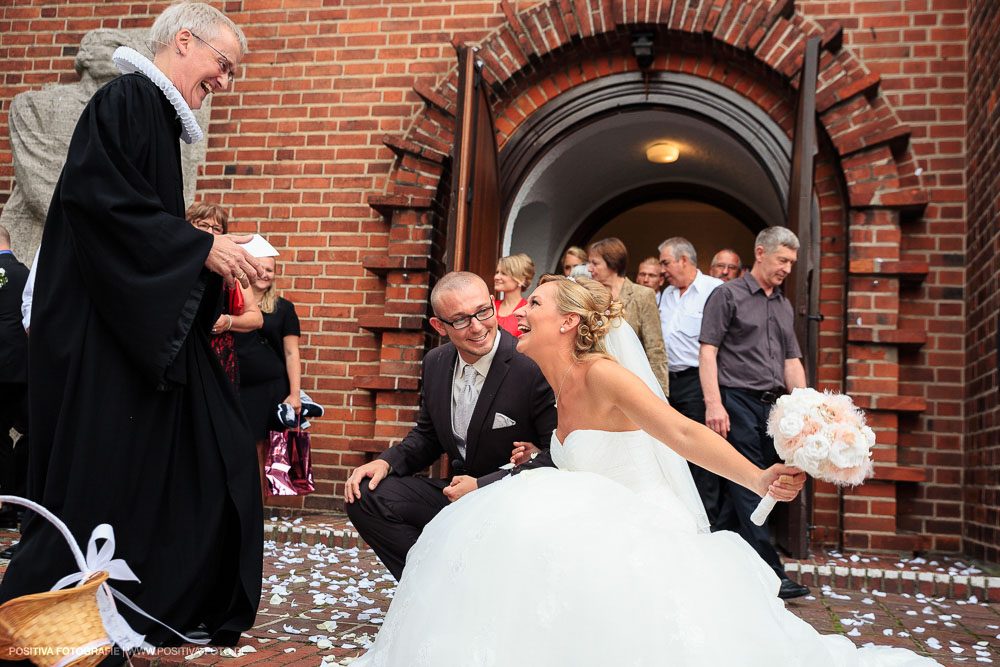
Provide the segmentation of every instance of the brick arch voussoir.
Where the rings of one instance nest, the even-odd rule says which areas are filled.
[[[841,46],[842,28],[838,25],[824,26],[795,12],[793,0],[750,0],[740,3],[711,0],[667,3],[656,0],[549,0],[517,12],[509,0],[500,0],[507,21],[479,43],[477,55],[483,62],[483,75],[498,100],[497,106],[510,108],[515,124],[561,90],[533,90],[544,78],[547,64],[559,58],[571,57],[574,50],[593,51],[593,47],[619,42],[637,28],[648,28],[685,39],[708,40],[720,53],[734,52],[751,61],[761,71],[778,77],[793,89],[797,86],[806,40],[815,35],[822,39],[817,91],[817,108],[822,126],[843,164],[843,179],[852,207],[893,205],[893,201],[918,205],[927,199],[914,168],[916,163],[909,144],[910,133],[881,95],[879,75],[868,70],[856,55]],[[412,124],[404,141],[421,155],[441,156],[453,134],[458,80],[454,69],[430,93],[418,91],[427,103],[423,115]],[[393,166],[385,193],[432,197],[437,188],[433,175],[437,167],[414,177],[414,163],[400,159]]]

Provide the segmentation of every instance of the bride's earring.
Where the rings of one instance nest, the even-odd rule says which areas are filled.
[[[560,327],[560,333],[565,333],[565,327]]]

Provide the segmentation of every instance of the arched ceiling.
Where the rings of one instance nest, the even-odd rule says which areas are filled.
[[[702,200],[725,209],[734,201],[758,219],[747,223],[777,224],[784,220],[783,206],[772,178],[749,149],[721,126],[703,117],[661,107],[621,109],[579,125],[556,141],[533,163],[516,191],[506,223],[503,253],[526,252],[541,266],[554,265],[563,248],[585,220],[594,230],[621,211],[606,208],[609,201],[625,200],[629,192],[642,191],[646,200],[671,196]],[[646,160],[646,148],[657,141],[669,141],[679,146],[680,154],[678,161],[663,165]],[[635,205],[638,201],[630,200],[625,206]]]

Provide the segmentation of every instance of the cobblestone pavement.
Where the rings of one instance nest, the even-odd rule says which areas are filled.
[[[239,667],[252,664],[280,664],[292,667],[330,667],[348,664],[372,643],[391,601],[395,581],[370,550],[360,544],[343,517],[327,515],[287,520],[272,519],[266,531],[263,593],[257,622],[235,649],[186,647],[159,650],[154,656],[141,656],[132,660],[140,667],[218,664],[222,667]],[[907,647],[947,665],[1000,663],[1000,605],[986,601],[982,594],[995,596],[996,590],[963,589],[949,583],[950,596],[898,591],[904,580],[881,577],[865,579],[899,584],[893,592],[860,586],[861,579],[838,577],[835,569],[916,572],[912,580],[919,589],[920,574],[932,574],[928,580],[933,588],[934,577],[987,577],[972,566],[953,559],[899,558],[883,555],[840,554],[829,552],[797,563],[829,568],[834,585],[819,583],[810,596],[789,602],[787,607],[823,633],[841,633],[860,645],[868,643]],[[17,535],[0,532],[0,549]],[[0,575],[7,564],[0,560]]]

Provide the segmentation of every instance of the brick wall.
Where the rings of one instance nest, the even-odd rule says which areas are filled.
[[[924,345],[903,345],[894,350],[900,394],[926,398],[924,412],[899,412],[899,459],[902,464],[924,467],[929,471],[926,484],[901,483],[898,499],[899,527],[925,537],[923,547],[946,550],[961,550],[963,398],[965,267],[966,68],[967,0],[802,0],[796,4],[801,12],[821,23],[838,22],[845,27],[844,42],[871,71],[880,75],[883,94],[896,115],[911,129],[910,141],[921,180],[930,200],[921,218],[900,220],[898,237],[889,242],[900,244],[900,259],[926,262],[930,271],[922,281],[904,281],[899,288],[899,328],[928,333]]]
[[[451,40],[477,41],[504,18],[497,2],[413,1],[231,0],[215,3],[244,29],[251,47],[233,92],[214,98],[207,158],[198,182],[199,195],[231,208],[235,231],[258,230],[280,249],[278,288],[295,305],[302,324],[303,388],[327,406],[326,416],[312,426],[318,492],[306,500],[308,505],[329,508],[338,504],[346,469],[363,461],[363,455],[346,451],[350,438],[371,437],[376,407],[369,392],[355,389],[355,378],[378,372],[376,336],[358,326],[359,317],[381,307],[386,297],[378,277],[361,267],[363,256],[385,250],[389,241],[389,226],[365,203],[368,194],[381,192],[396,155],[382,144],[383,135],[403,134],[424,102],[412,88],[432,86],[456,62]],[[14,184],[7,121],[12,96],[50,82],[70,83],[78,79],[72,63],[82,36],[91,29],[147,27],[169,2],[62,1],[10,0],[0,8],[0,204],[5,203]],[[412,396],[377,406],[379,422],[404,426],[416,419],[416,407]],[[278,502],[298,505],[298,498]]]
[[[363,257],[382,254],[404,242],[424,243],[434,222],[433,212],[397,212],[384,219],[367,205],[367,196],[397,187],[434,187],[434,154],[447,150],[445,130],[429,141],[431,160],[417,161],[398,144],[399,157],[383,143],[384,136],[412,136],[433,113],[429,132],[449,123],[436,92],[455,63],[451,41],[481,42],[524,12],[547,9],[544,2],[455,2],[451,0],[228,0],[220,5],[245,29],[252,49],[234,92],[214,99],[207,161],[198,182],[200,193],[231,208],[238,230],[258,229],[283,250],[278,287],[296,304],[303,326],[304,387],[328,406],[327,417],[313,425],[319,492],[304,501],[311,507],[335,507],[347,469],[363,459],[347,448],[352,439],[397,437],[416,416],[414,393],[369,391],[386,369],[414,367],[413,350],[427,340],[421,332],[387,333],[357,323],[387,309],[413,310],[427,286],[405,271],[373,272],[362,268]],[[888,373],[894,392],[924,398],[925,410],[872,409],[878,431],[891,439],[897,463],[930,467],[927,483],[902,482],[898,495],[887,498],[877,483],[845,506],[857,531],[879,531],[879,517],[899,512],[899,526],[923,535],[922,548],[961,549],[964,322],[966,14],[964,0],[799,0],[793,24],[844,25],[844,47],[878,79],[877,86],[859,76],[865,97],[880,103],[868,113],[899,119],[909,130],[853,165],[836,164],[836,152],[856,138],[855,116],[831,102],[830,128],[843,121],[833,140],[824,139],[825,160],[816,173],[821,205],[825,310],[820,377],[830,388]],[[0,204],[7,199],[13,176],[6,124],[12,95],[51,81],[73,82],[72,59],[82,34],[95,27],[146,27],[166,3],[10,0],[0,12]],[[928,333],[926,343],[878,348],[878,357],[847,367],[846,290],[849,254],[869,242],[892,246],[901,259],[927,263],[926,278],[886,282],[866,295],[873,319],[888,298],[898,327]],[[542,101],[588,76],[634,67],[628,58],[600,56],[608,41],[590,43],[592,71],[534,57],[526,70],[552,68],[515,81],[506,99],[497,99],[501,140]],[[922,213],[885,220],[879,215],[849,220],[845,180],[868,168],[874,184],[891,169],[900,187],[922,185],[930,200]],[[726,73],[724,61],[713,75],[710,57],[701,61],[675,53],[671,68],[715,77],[759,102],[791,128],[788,90],[774,81],[753,82],[765,69],[751,64]],[[820,487],[816,505],[820,538],[840,540],[841,500],[833,489]],[[647,3],[592,2],[591,25]],[[543,17],[531,15],[512,40],[559,40],[558,31],[532,35]],[[780,58],[778,37],[764,45]],[[557,6],[587,7],[585,0],[565,1]],[[680,49],[702,48],[695,39]],[[860,229],[870,222],[885,229]]]
[[[1000,407],[998,403],[998,314],[1000,310],[1000,196],[1000,113],[997,84],[1000,79],[1000,54],[996,47],[1000,34],[1000,5],[990,0],[973,0],[970,10],[969,59],[968,152],[968,272],[966,284],[969,322],[965,349],[967,357],[967,393],[965,411],[966,432],[964,458],[966,470],[964,497],[965,509],[964,539],[966,553],[995,562],[1000,561],[1000,464]]]

